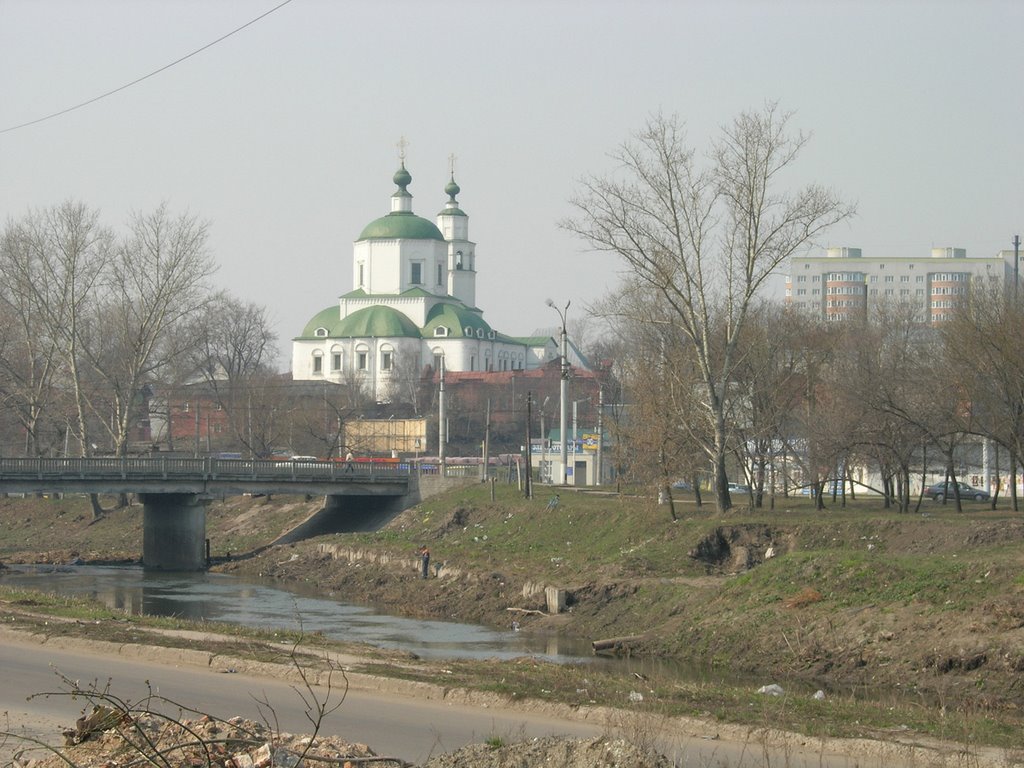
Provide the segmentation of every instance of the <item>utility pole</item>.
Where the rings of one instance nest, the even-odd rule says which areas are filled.
[[[486,405],[485,428],[484,439],[482,445],[482,460],[483,458],[480,481],[485,483],[489,476],[489,444],[490,420],[491,402],[489,397]]]
[[[1014,299],[1016,305],[1019,295],[1019,259],[1020,239],[1020,235],[1015,235],[1013,240],[1014,252]]]
[[[441,478],[446,476],[446,449],[447,437],[446,404],[445,399],[444,376],[445,367],[443,354],[440,359],[438,404],[439,410],[439,444],[438,448],[439,464],[439,470]]]
[[[528,390],[527,397],[526,442],[525,446],[526,470],[524,485],[524,496],[528,499],[532,498],[532,463],[531,440],[532,400],[532,392]]]
[[[603,465],[602,466],[603,455],[603,384],[599,388],[599,400],[597,418],[597,433],[596,472],[596,485],[600,486],[602,483]]]
[[[552,300],[548,299],[546,303],[558,313],[561,321],[561,370],[560,393],[560,430],[561,452],[561,486],[567,485],[568,446],[566,435],[567,431],[567,410],[569,367],[567,352],[567,338],[566,319],[571,300],[566,303],[564,310],[558,308]]]

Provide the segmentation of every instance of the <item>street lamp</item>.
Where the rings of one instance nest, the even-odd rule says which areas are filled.
[[[551,307],[558,313],[561,323],[561,370],[560,393],[560,428],[561,450],[561,485],[567,485],[568,444],[566,435],[567,425],[567,400],[568,394],[567,387],[569,375],[569,366],[567,354],[567,342],[566,319],[571,300],[567,302],[564,309],[560,309],[549,297],[546,302],[547,306]]]

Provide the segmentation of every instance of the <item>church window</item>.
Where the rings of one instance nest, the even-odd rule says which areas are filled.
[[[361,350],[356,353],[357,366],[358,370],[362,371],[366,371],[368,368],[368,356],[367,352]]]
[[[481,329],[477,329],[476,334],[478,338],[482,339],[484,336],[484,332],[482,328]]]
[[[340,371],[342,367],[342,354],[339,352],[333,352],[332,355],[332,367],[331,365],[333,371]]]
[[[471,326],[467,326],[464,328],[464,332],[467,337],[472,337],[473,335],[473,330]]]
[[[365,266],[361,261],[358,265],[358,287],[364,287],[364,276]]]
[[[476,360],[475,355],[471,355],[470,358],[470,363],[469,370],[471,371],[475,371],[476,369]]]
[[[411,284],[416,285],[422,284],[422,262],[411,262]]]
[[[443,265],[439,262],[437,265],[437,276],[436,283],[439,287],[443,282]]]
[[[323,362],[322,353],[318,352],[313,353],[312,363],[313,373],[318,374],[322,373],[323,369]]]
[[[392,370],[393,366],[393,351],[389,350],[385,350],[381,352],[381,370],[388,371]]]
[[[320,327],[315,330],[315,336],[320,337],[325,337],[328,335],[328,331],[325,327]]]
[[[462,251],[457,251],[456,254],[455,266],[456,270],[463,270],[463,255]]]
[[[445,337],[449,335],[449,329],[444,326],[437,326],[434,331],[434,336],[441,337]]]
[[[443,352],[435,351],[433,355],[434,362],[433,366],[434,370],[438,372],[442,370],[444,357]]]

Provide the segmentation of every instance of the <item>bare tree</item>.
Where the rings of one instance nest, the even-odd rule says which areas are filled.
[[[737,446],[743,464],[750,469],[751,490],[755,506],[763,506],[766,486],[773,505],[777,479],[783,479],[778,466],[789,436],[788,430],[796,423],[803,398],[804,371],[801,365],[801,358],[795,352],[807,330],[807,320],[776,304],[762,304],[752,309],[752,321],[741,336],[739,360],[736,371],[736,381],[741,394],[734,410],[738,435]]]
[[[1015,512],[1019,507],[1017,492],[1018,467],[1024,452],[1024,354],[1019,341],[1024,327],[1024,303],[996,294],[978,294],[969,304],[962,307],[942,329],[943,343],[946,353],[944,358],[950,375],[963,389],[965,402],[969,402],[971,411],[976,416],[974,426],[981,435],[1005,447],[1010,455],[1010,480],[1011,502]],[[992,503],[997,501],[994,493]]]
[[[129,236],[118,247],[107,272],[101,300],[97,304],[91,327],[83,328],[79,336],[83,352],[100,384],[91,403],[109,432],[114,452],[120,455],[126,452],[133,422],[139,415],[139,396],[144,384],[151,382],[162,368],[187,353],[194,342],[178,331],[209,302],[211,296],[207,280],[216,269],[207,247],[207,225],[189,214],[172,216],[165,204],[148,214],[136,213],[131,216]],[[99,405],[105,400],[110,410],[105,415]]]
[[[737,362],[736,346],[752,301],[772,273],[794,254],[830,226],[850,216],[854,210],[829,190],[812,184],[792,194],[776,191],[781,175],[793,165],[808,137],[787,133],[789,116],[770,103],[760,112],[739,114],[712,145],[707,167],[699,166],[696,152],[687,145],[679,119],[656,116],[614,155],[621,167],[621,176],[583,178],[583,193],[572,201],[579,214],[562,225],[587,240],[594,248],[615,253],[625,261],[633,276],[659,292],[670,309],[673,327],[688,343],[702,386],[701,406],[713,428],[701,441],[714,469],[716,499],[720,510],[730,507],[726,461],[728,455],[730,388]]]
[[[236,442],[255,451],[252,429],[251,406],[254,390],[262,389],[269,380],[274,381],[271,369],[273,352],[277,339],[264,307],[251,302],[246,303],[223,292],[212,297],[194,316],[186,332],[192,345],[180,374],[168,383],[180,386],[198,376],[227,417],[228,427]]]
[[[60,341],[47,330],[36,296],[26,283],[37,270],[23,225],[10,223],[0,240],[0,351],[0,390],[6,410],[16,415],[24,434],[23,450],[26,455],[41,455],[45,446],[41,434],[44,417],[52,404],[55,383],[59,376],[62,358]]]
[[[60,357],[60,367],[30,373],[27,379],[35,409],[41,405],[40,394],[52,378],[59,375],[67,391],[73,393],[73,415],[67,425],[75,432],[77,447],[84,456],[92,452],[91,428],[81,346],[83,331],[95,307],[113,253],[113,234],[99,224],[99,214],[80,203],[69,201],[53,208],[30,212],[21,221],[7,227],[12,239],[8,243],[4,279],[17,303],[24,343],[34,365],[53,365],[55,355]]]
[[[928,425],[936,410],[930,395],[928,368],[931,331],[917,307],[904,303],[881,303],[870,320],[853,325],[846,334],[842,350],[835,355],[831,369],[831,386],[844,392],[849,410],[859,414],[849,434],[852,450],[868,458],[878,466],[882,483],[879,489],[887,506],[895,501],[900,512],[910,511],[911,468],[924,456],[929,433]]]

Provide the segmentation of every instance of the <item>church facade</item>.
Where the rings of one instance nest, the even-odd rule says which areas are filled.
[[[460,191],[453,175],[443,191],[449,196],[434,222],[412,213],[411,178],[403,160],[393,178],[396,188],[387,214],[367,224],[353,245],[353,290],[339,297],[339,301],[316,314],[293,341],[292,372],[293,380],[318,380],[359,385],[379,403],[400,400],[403,386],[419,379],[426,367],[455,372],[531,370],[558,358],[557,344],[551,336],[511,337],[491,328],[476,305],[477,245],[469,239],[468,216],[462,211],[456,198]]]

